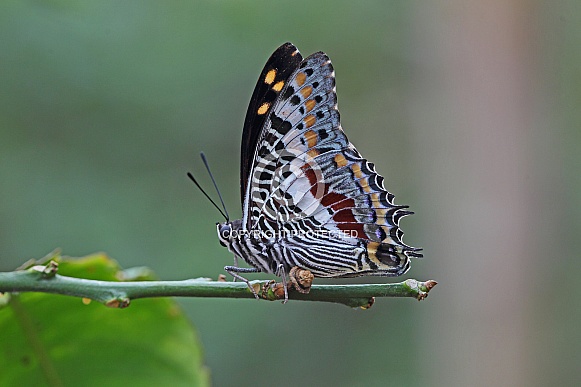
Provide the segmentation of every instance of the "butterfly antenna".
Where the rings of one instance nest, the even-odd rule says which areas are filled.
[[[229,221],[229,215],[219,189],[211,171],[208,163],[204,153],[202,152],[201,151],[200,155],[203,161],[212,181],[215,188],[219,197],[223,209],[226,216],[227,221]]]
[[[187,172],[187,176],[191,179],[198,188],[206,197],[215,207],[226,220],[227,221],[229,221],[229,217],[227,216],[227,212],[225,215],[224,213],[220,208],[209,196],[202,188],[195,178],[194,177],[190,172]]]

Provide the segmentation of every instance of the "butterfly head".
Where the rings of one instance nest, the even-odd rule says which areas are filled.
[[[239,239],[241,235],[242,224],[242,220],[237,220],[233,221],[228,221],[221,223],[216,223],[217,230],[219,241],[222,246],[227,247],[231,245],[234,239]]]

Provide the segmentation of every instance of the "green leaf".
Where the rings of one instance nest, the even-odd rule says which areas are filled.
[[[144,386],[204,386],[209,385],[209,373],[202,363],[202,351],[195,331],[174,299],[163,298],[141,299],[133,301],[130,307],[124,309],[108,308],[99,303],[71,297],[38,293],[25,293],[2,298],[7,304],[0,309],[0,385],[17,386]],[[124,277],[116,262],[101,253],[80,259],[59,259],[59,274],[89,279],[114,281]],[[139,280],[152,280],[150,272],[139,270]]]

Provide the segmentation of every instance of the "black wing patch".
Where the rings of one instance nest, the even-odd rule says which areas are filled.
[[[253,164],[257,143],[264,126],[264,123],[269,114],[274,103],[279,94],[284,87],[290,75],[296,70],[303,59],[297,48],[292,43],[285,43],[276,50],[267,61],[261,73],[252,95],[245,119],[242,138],[241,147],[240,179],[241,195],[241,201],[243,205],[248,182],[249,175]]]

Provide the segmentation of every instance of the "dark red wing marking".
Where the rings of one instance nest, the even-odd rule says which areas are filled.
[[[323,196],[320,198],[322,206],[333,209],[334,213],[332,217],[335,222],[337,222],[337,226],[340,230],[351,233],[353,231],[355,231],[357,235],[352,235],[362,239],[369,239],[364,230],[364,224],[357,221],[353,215],[352,208],[356,207],[353,199],[341,194],[334,192],[328,192],[328,186],[325,185]],[[306,165],[302,167],[311,185],[310,193],[315,197],[318,193],[318,184],[321,184],[317,179],[313,170]]]

